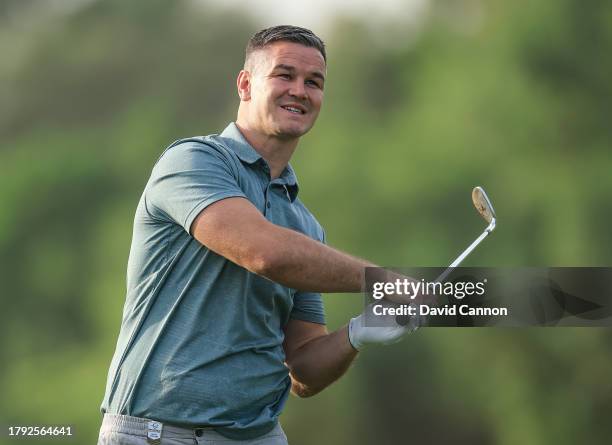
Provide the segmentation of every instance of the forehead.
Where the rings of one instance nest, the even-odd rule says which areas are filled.
[[[291,66],[297,69],[303,69],[309,71],[318,71],[325,74],[326,65],[322,55],[318,49],[312,47],[308,47],[297,43],[281,41],[270,44],[258,51],[256,57],[260,57],[265,69],[270,70],[279,65],[286,65]]]

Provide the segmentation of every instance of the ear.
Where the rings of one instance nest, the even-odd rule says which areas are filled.
[[[237,78],[237,88],[239,97],[241,101],[249,101],[251,97],[251,73],[245,70],[241,70]]]

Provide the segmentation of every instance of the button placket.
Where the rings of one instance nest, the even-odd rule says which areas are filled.
[[[266,174],[269,180],[271,179],[270,170],[270,169],[267,163],[262,159],[263,170]]]
[[[268,182],[264,192],[265,202],[264,211],[264,215],[268,216],[268,211],[271,207],[271,191],[272,183]]]

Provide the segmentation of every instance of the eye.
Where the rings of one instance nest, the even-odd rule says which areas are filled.
[[[282,73],[277,76],[279,77],[287,80],[291,79],[291,78],[290,74],[286,73]]]
[[[318,88],[322,88],[322,87],[317,81],[311,80],[307,80],[305,83],[311,86]]]

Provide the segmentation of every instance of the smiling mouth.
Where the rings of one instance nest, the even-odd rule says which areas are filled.
[[[306,113],[304,111],[294,107],[288,106],[282,106],[280,107],[294,114],[299,114],[297,115],[304,114]]]

